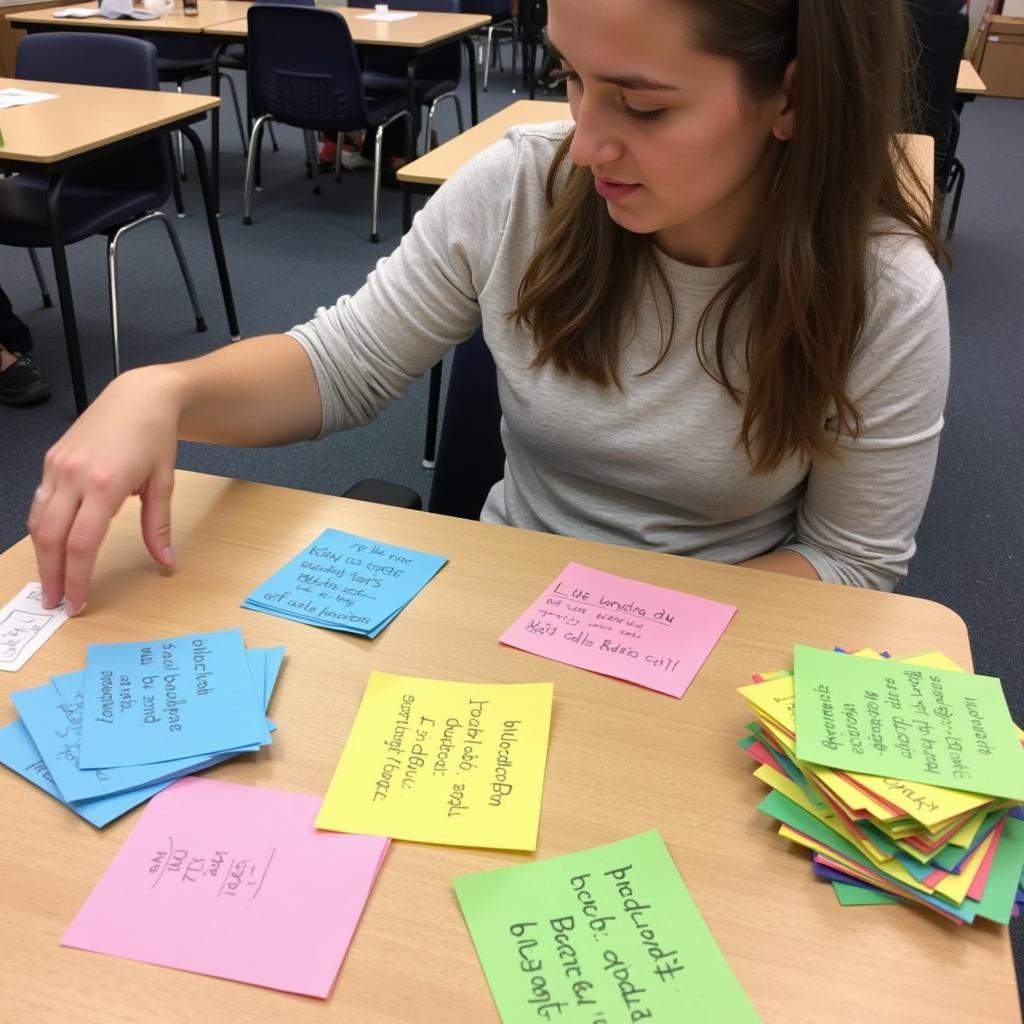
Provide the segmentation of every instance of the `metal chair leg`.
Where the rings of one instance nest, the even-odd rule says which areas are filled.
[[[117,254],[120,241],[129,232],[150,221],[157,220],[161,222],[167,231],[185,282],[196,320],[196,328],[198,332],[205,332],[207,328],[199,303],[194,284],[176,231],[172,221],[160,210],[149,213],[119,228],[109,236],[107,251],[108,279],[108,288],[111,322],[114,376],[120,374],[119,329],[119,310],[117,276]]]
[[[268,113],[260,117],[254,122],[249,143],[249,148],[246,165],[246,172],[243,197],[243,225],[251,225],[252,221],[251,217],[252,195],[256,164],[259,159],[262,137],[263,127],[271,121],[271,117]]]
[[[374,144],[374,165],[373,172],[374,176],[373,185],[371,235],[371,243],[379,243],[379,201],[381,186],[381,175],[382,145],[384,125],[380,125],[376,130]]]
[[[273,127],[273,122],[270,122],[268,126],[269,133],[272,145],[272,149],[275,153],[279,151],[279,147]]]
[[[336,137],[335,143],[336,149],[334,167],[334,179],[336,184],[341,182],[342,157],[344,134],[339,132]]]
[[[175,150],[178,178],[183,182],[187,180],[187,174],[185,166],[184,153],[184,141],[181,132],[175,132]],[[177,93],[183,94],[183,85],[179,82],[177,86]]]
[[[40,290],[42,303],[45,308],[52,308],[53,302],[48,290],[46,282],[36,249],[29,247],[28,252]]]
[[[426,133],[425,152],[429,152],[432,147],[433,133],[433,122],[437,106],[444,100],[450,99],[454,102],[460,134],[464,131],[464,122],[460,98],[456,92],[449,92],[438,97],[430,104],[426,121]]]
[[[489,74],[491,62],[493,34],[493,26],[488,26],[485,53],[484,69],[483,88],[484,93],[488,91]]]
[[[965,180],[965,170],[963,165],[958,159],[954,159],[950,182],[955,182],[953,189],[954,198],[946,233],[947,240],[953,237]]]
[[[315,176],[315,184],[313,190],[313,194],[318,196],[321,195],[320,179],[321,173],[317,150],[317,141],[316,134],[311,131],[303,130],[303,136],[306,149],[308,165],[311,169],[310,173],[310,177]]]

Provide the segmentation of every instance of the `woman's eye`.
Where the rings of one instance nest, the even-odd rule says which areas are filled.
[[[665,112],[664,108],[648,110],[640,110],[623,103],[623,112],[629,117],[640,122],[648,122],[656,120],[662,116]]]

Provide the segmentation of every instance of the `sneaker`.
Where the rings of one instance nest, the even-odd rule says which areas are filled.
[[[346,146],[342,148],[341,161],[342,168],[348,170],[356,170],[372,168],[374,166],[373,161],[362,156],[360,152],[354,149],[351,149]]]
[[[22,406],[43,400],[51,395],[51,386],[28,356],[18,355],[14,363],[0,373],[0,404],[11,406]]]

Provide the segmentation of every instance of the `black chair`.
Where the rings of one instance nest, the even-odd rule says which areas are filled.
[[[252,193],[263,128],[271,120],[303,129],[309,163],[320,173],[314,133],[321,132],[332,137],[348,131],[376,130],[371,242],[378,242],[382,139],[384,128],[403,117],[407,120],[407,149],[412,150],[412,115],[405,108],[405,97],[367,95],[351,34],[343,17],[335,11],[306,6],[261,4],[248,8],[249,87],[253,113],[256,117],[250,139],[245,182],[243,223],[251,224]]]
[[[62,231],[60,252],[54,252],[54,261],[65,262],[63,247],[95,235],[107,236],[108,283],[111,313],[114,374],[120,371],[116,261],[119,241],[129,231],[149,221],[158,219],[168,232],[192,303],[198,332],[207,330],[188,267],[172,221],[161,210],[172,192],[174,175],[169,138],[165,136],[133,146],[114,156],[97,159],[68,172],[58,199]],[[142,39],[98,33],[54,32],[26,36],[17,50],[16,77],[42,81],[153,90],[159,89],[156,48]],[[0,244],[31,249],[51,247],[48,195],[50,184],[48,175],[21,173],[0,181]]]
[[[428,108],[424,149],[428,152],[433,143],[433,121],[438,104],[447,99],[454,103],[460,134],[464,129],[463,111],[457,91],[461,76],[462,63],[461,42],[455,41],[420,54],[416,61],[414,84],[415,103]],[[408,96],[408,52],[400,47],[365,47],[362,63],[364,87],[373,94]],[[461,0],[390,0],[388,8],[397,11],[460,13],[464,6]],[[350,0],[349,8],[374,7],[373,0]]]
[[[516,64],[519,41],[518,19],[513,15],[510,0],[462,0],[462,9],[464,13],[490,15],[491,21],[486,29],[476,33],[485,37],[485,43],[482,61],[484,68],[483,91],[488,91],[489,73],[493,54],[495,58],[500,60],[500,43],[509,40],[512,44],[512,94],[516,92],[515,82],[517,70]],[[496,35],[498,45],[494,46]]]
[[[935,139],[935,183],[941,194],[935,208],[941,210],[942,200],[952,192],[953,200],[947,230],[947,237],[953,236],[965,178],[965,169],[956,154],[960,130],[959,113],[957,107],[956,84],[968,32],[968,16],[931,0],[906,0],[917,57],[916,76],[919,123],[914,127]]]
[[[480,328],[471,337],[456,347],[452,357],[447,397],[441,429],[428,508],[430,512],[477,520],[489,490],[504,474],[505,454],[500,433],[501,416],[495,365]],[[413,490],[381,480],[363,480],[349,489],[344,497],[416,509],[423,508],[420,496]]]

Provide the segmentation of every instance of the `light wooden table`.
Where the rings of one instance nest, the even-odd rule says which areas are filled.
[[[198,15],[184,16],[182,0],[176,0],[174,9],[154,20],[144,21],[99,18],[79,19],[54,17],[54,11],[64,7],[18,12],[6,16],[12,27],[26,30],[30,33],[53,31],[112,31],[144,38],[156,34],[198,40],[215,24],[242,17],[251,5],[247,0],[200,0]],[[219,216],[220,167],[220,118],[218,105],[211,112],[211,155],[214,207]],[[220,88],[220,55],[227,44],[211,38],[209,47],[210,95],[219,98]],[[79,6],[72,0],[66,6]]]
[[[289,651],[270,711],[279,728],[269,749],[214,768],[211,777],[315,794],[325,792],[371,670],[462,680],[555,682],[555,702],[537,857],[559,856],[658,827],[718,943],[766,1023],[793,1024],[927,1021],[931,1024],[1016,1021],[1017,999],[1007,931],[983,924],[959,928],[905,907],[840,909],[830,887],[813,881],[809,859],[776,835],[772,822],[754,809],[765,789],[751,775],[753,764],[736,745],[751,714],[736,690],[753,672],[789,665],[792,643],[884,647],[898,655],[941,649],[966,667],[972,665],[966,628],[958,615],[932,602],[206,476],[179,472],[172,516],[178,569],[170,578],[153,566],[141,543],[134,500],[118,516],[100,558],[87,613],[67,623],[18,674],[0,674],[4,691],[26,688],[83,665],[87,643],[144,639],[240,625],[250,646],[284,643]],[[348,1021],[354,1024],[485,1024],[498,1019],[450,884],[456,875],[532,860],[530,855],[394,842],[331,997],[325,1002],[59,947],[58,940],[137,820],[138,809],[99,832],[11,772],[0,775],[5,840],[0,845],[0,1019],[37,1024]],[[738,614],[681,701],[500,646],[497,638],[570,560],[737,605]],[[242,597],[327,526],[445,555],[452,560],[374,642],[240,609]],[[0,556],[0,600],[38,576],[27,539]],[[12,706],[2,701],[0,724],[14,719]]]
[[[60,7],[14,13],[6,16],[14,27],[28,29],[49,28],[63,31],[84,29],[142,34],[164,33],[180,35],[200,35],[215,24],[243,18],[251,4],[243,0],[199,0],[197,15],[185,16],[180,0],[176,0],[175,8],[156,19],[145,21],[129,19],[109,19],[101,17],[84,19],[54,17],[56,11],[77,6],[93,6],[87,2],[81,4],[72,1]]]
[[[190,126],[220,105],[216,97],[0,78],[0,88],[14,87],[55,94],[58,98],[2,111],[3,144],[0,148],[0,170],[29,171],[50,175],[48,207],[50,226],[50,240],[77,412],[82,412],[88,402],[61,224],[60,199],[67,171],[83,163],[100,158],[176,129],[190,139],[196,158],[206,209],[207,219],[231,336],[237,339],[239,330],[202,142]]]
[[[968,96],[983,94],[987,92],[987,88],[979,73],[968,60],[964,59],[960,61],[956,90],[957,94]]]

